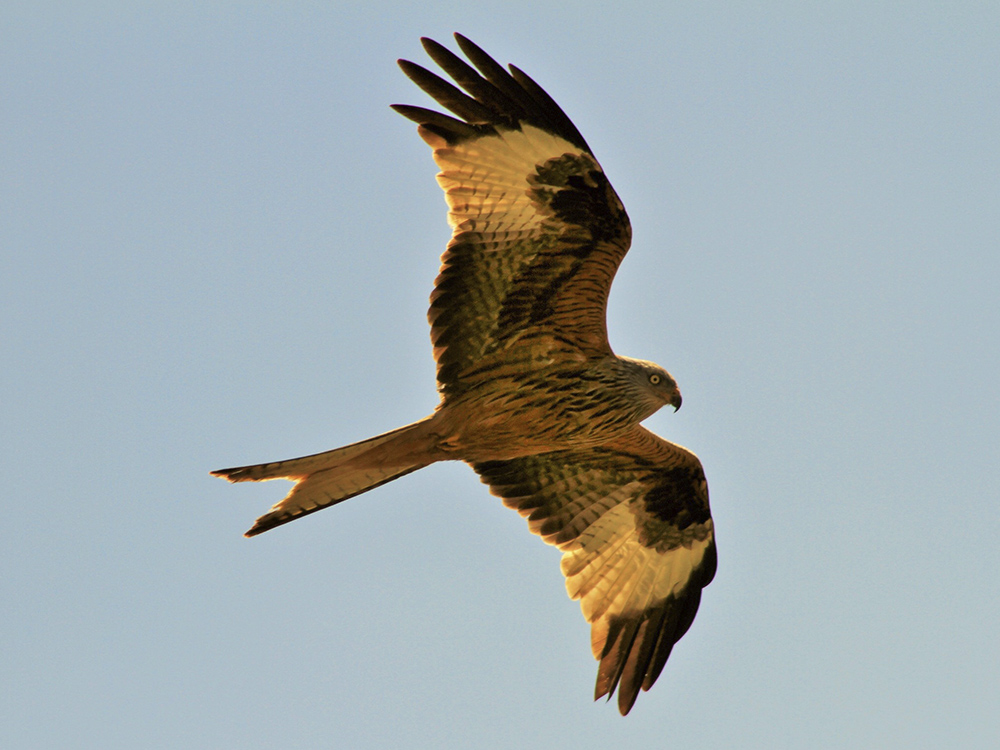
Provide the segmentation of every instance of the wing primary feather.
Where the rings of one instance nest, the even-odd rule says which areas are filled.
[[[536,115],[532,120],[538,120],[537,113],[537,103],[511,76],[505,69],[475,43],[460,34],[456,33],[455,38],[460,48],[482,75],[485,79],[511,99],[517,102],[521,110],[526,113],[532,113]],[[551,130],[553,124],[544,122],[534,122],[534,124],[544,125]]]
[[[490,81],[482,76],[472,67],[444,46],[431,39],[423,38],[422,43],[428,55],[464,89],[478,101],[493,112],[495,123],[515,126],[518,121],[530,119],[521,103]]]
[[[609,701],[618,686],[639,629],[638,620],[620,618],[612,620],[609,624],[609,633],[599,665],[598,674],[595,686],[595,700],[607,695]]]
[[[665,621],[671,619],[675,614],[666,607],[660,606],[648,617],[642,619],[639,623],[634,641],[627,658],[622,666],[620,682],[618,686],[618,704],[620,713],[625,716],[633,707],[642,686],[658,640],[657,636],[665,630],[673,631]]]
[[[473,126],[463,121],[437,111],[410,105],[393,104],[389,106],[395,111],[408,119],[442,134],[447,134],[447,141],[452,142],[458,140],[469,139],[488,134],[489,128],[482,126]]]
[[[676,605],[678,609],[677,621],[670,632],[664,629],[661,633],[643,684],[643,689],[648,690],[655,682],[665,666],[673,647],[690,629],[699,608],[703,588],[709,585],[715,575],[717,564],[717,554],[714,540],[706,550],[701,565],[694,571],[685,591]]]
[[[529,121],[562,137],[577,146],[592,153],[582,135],[562,109],[540,86],[524,73],[511,64],[509,72],[500,65],[475,43],[456,32],[455,37],[460,48],[487,80],[517,102],[531,116]]]
[[[693,590],[685,593],[681,601],[675,602],[674,610],[671,614],[673,622],[662,625],[651,652],[647,657],[642,684],[642,689],[647,690],[654,684],[662,671],[674,647],[690,626],[700,603],[701,589]]]
[[[458,88],[430,71],[417,64],[401,59],[398,64],[405,74],[424,91],[442,105],[470,123],[490,123],[496,120],[495,114],[488,108],[463,92]]]
[[[515,82],[531,96],[539,110],[544,113],[555,129],[557,133],[575,145],[579,146],[588,152],[593,153],[580,132],[558,104],[532,79],[514,65],[510,65],[511,76]]]

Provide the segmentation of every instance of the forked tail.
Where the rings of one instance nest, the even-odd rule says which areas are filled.
[[[372,438],[329,451],[284,461],[212,471],[212,475],[234,482],[288,479],[296,482],[285,498],[273,506],[269,512],[259,518],[245,536],[251,537],[300,517],[358,495],[432,463],[431,444],[423,429],[428,420],[426,419]]]

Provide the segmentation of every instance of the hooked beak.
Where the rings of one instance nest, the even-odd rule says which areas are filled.
[[[674,395],[670,402],[670,404],[674,407],[675,413],[681,407],[682,403],[682,398],[679,390],[676,390]]]

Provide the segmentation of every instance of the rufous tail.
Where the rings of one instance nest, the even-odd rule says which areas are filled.
[[[412,424],[362,441],[329,451],[284,461],[211,471],[212,475],[234,482],[288,479],[296,482],[285,498],[273,506],[269,512],[258,519],[244,536],[251,537],[372,489],[432,463],[431,446],[424,427],[429,420],[425,419]]]

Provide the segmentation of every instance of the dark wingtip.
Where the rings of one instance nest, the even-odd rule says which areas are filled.
[[[405,58],[397,58],[396,62],[398,66],[408,78],[413,79],[413,77],[410,72],[413,68],[420,68],[421,66]]]
[[[459,32],[454,32],[453,36],[456,42],[464,53],[466,46],[479,47],[467,37]]]
[[[428,71],[422,66],[404,58],[397,59],[397,64],[407,77],[413,80],[422,73],[426,74]]]
[[[633,692],[627,692],[619,688],[618,695],[618,709],[621,716],[627,716],[633,707],[638,697],[638,689]]]
[[[433,58],[436,52],[441,51],[448,52],[444,46],[436,41],[428,37],[420,37],[420,41],[425,51]]]

